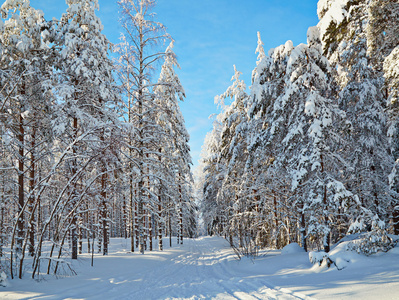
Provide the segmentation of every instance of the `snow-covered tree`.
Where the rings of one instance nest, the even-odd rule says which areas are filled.
[[[226,216],[229,223],[225,224],[225,234],[229,235],[232,243],[232,235],[238,230],[240,241],[242,240],[243,231],[242,229],[245,218],[243,213],[248,205],[253,205],[254,199],[248,198],[248,195],[254,193],[250,183],[242,184],[243,176],[249,171],[243,168],[247,159],[246,131],[248,118],[246,109],[248,96],[246,93],[246,84],[239,78],[241,74],[234,65],[234,74],[231,80],[233,83],[224,93],[217,98],[224,108],[223,114],[221,118],[223,126],[221,134],[220,152],[221,156],[221,161],[225,161],[226,165],[226,171],[223,182],[222,188],[218,194],[219,202],[224,202],[231,207]],[[232,101],[230,105],[223,104],[229,97]],[[251,204],[248,203],[252,200]]]
[[[115,110],[117,97],[112,75],[113,65],[107,54],[111,44],[101,32],[103,28],[100,20],[95,13],[98,8],[98,0],[90,0],[80,1],[70,0],[66,11],[59,22],[54,22],[51,27],[48,38],[55,50],[59,51],[55,64],[59,83],[56,87],[57,95],[63,100],[59,102],[57,117],[54,121],[63,140],[65,149],[72,143],[72,154],[67,160],[66,170],[73,179],[68,183],[69,189],[68,205],[72,211],[69,228],[71,233],[72,247],[72,258],[77,258],[77,213],[79,206],[80,193],[77,182],[84,170],[82,166],[89,166],[84,162],[97,157],[103,164],[96,170],[100,173],[101,197],[99,202],[100,225],[102,229],[103,253],[107,254],[108,237],[106,184],[108,163],[109,157],[98,156],[102,151],[97,148],[98,140],[106,142],[107,131],[112,131],[112,125],[119,122]],[[99,147],[105,150],[108,146],[104,143]],[[86,141],[80,141],[84,135]]]
[[[218,117],[214,120],[212,131],[207,134],[204,140],[204,144],[202,148],[201,157],[203,168],[202,172],[204,176],[201,210],[204,221],[204,223],[207,233],[211,235],[215,234],[219,234],[223,232],[223,224],[227,224],[226,213],[230,207],[224,203],[219,203],[217,196],[222,185],[225,172],[225,163],[219,159],[220,155],[220,149],[222,125],[220,120]]]
[[[170,38],[162,24],[154,20],[153,8],[156,2],[152,0],[141,0],[127,1],[123,0],[118,2],[121,9],[121,23],[124,30],[127,45],[124,49],[123,56],[130,59],[121,59],[127,96],[129,104],[127,105],[131,132],[128,139],[129,159],[135,166],[135,172],[130,175],[136,179],[130,181],[135,183],[137,208],[137,232],[136,236],[139,240],[140,253],[144,253],[147,231],[152,234],[152,229],[146,227],[146,209],[151,215],[157,211],[156,204],[160,201],[157,192],[160,181],[170,184],[183,187],[184,181],[189,179],[189,165],[191,161],[188,154],[188,135],[180,112],[178,108],[176,97],[181,97],[184,92],[178,79],[173,70],[176,62],[171,45],[166,52],[159,51],[159,47]],[[151,74],[158,64],[165,57],[165,63],[162,68],[160,81],[154,82]],[[182,200],[183,194],[179,192],[173,195]],[[165,144],[165,136],[173,138]],[[183,226],[180,218],[180,237]]]
[[[249,155],[245,168],[253,170],[253,175],[257,192],[259,196],[259,208],[262,220],[258,221],[259,233],[256,240],[259,245],[278,247],[285,245],[286,240],[290,240],[291,224],[296,224],[297,220],[290,220],[288,213],[293,210],[287,204],[288,194],[288,178],[286,170],[278,167],[276,159],[279,155],[279,147],[283,138],[284,126],[279,127],[279,116],[274,109],[276,101],[284,92],[286,71],[288,59],[293,49],[293,44],[288,40],[285,44],[269,51],[269,55],[257,63],[254,73],[248,107],[249,117],[248,151]]]
[[[392,33],[396,30],[394,25],[395,13],[394,5],[388,1],[350,1],[346,3],[342,1],[332,1],[329,6],[325,6],[324,14],[319,10],[320,21],[319,26],[323,32],[324,48],[331,62],[336,68],[341,91],[339,97],[339,107],[346,112],[348,120],[351,124],[351,128],[346,138],[353,143],[345,148],[346,160],[351,162],[351,166],[345,172],[345,184],[350,190],[358,195],[362,205],[370,215],[365,218],[369,219],[376,214],[383,220],[388,221],[395,202],[395,192],[390,189],[388,182],[388,175],[393,165],[393,158],[387,142],[387,115],[385,109],[386,96],[383,91],[383,83],[382,62],[391,49],[397,37]]]
[[[165,52],[165,60],[161,70],[157,85],[154,89],[156,103],[158,112],[157,121],[162,129],[159,146],[162,154],[161,163],[163,175],[161,173],[160,178],[163,178],[162,182],[170,181],[169,186],[176,191],[175,185],[179,192],[176,196],[178,200],[175,205],[178,207],[179,225],[178,234],[181,244],[183,241],[183,213],[184,203],[190,203],[189,193],[184,193],[187,179],[190,183],[192,182],[190,170],[191,158],[189,151],[190,149],[188,144],[189,136],[184,124],[184,119],[179,107],[178,100],[183,101],[185,94],[184,90],[177,75],[174,70],[175,67],[179,67],[173,50],[173,42],[171,42]],[[171,173],[169,167],[174,166]],[[167,194],[173,194],[172,190]]]
[[[31,7],[28,1],[6,1],[1,7],[2,19],[0,23],[1,57],[0,62],[1,110],[2,136],[4,155],[2,162],[10,168],[16,161],[15,172],[10,178],[17,186],[8,192],[18,191],[16,196],[18,199],[17,220],[12,241],[12,251],[16,251],[20,259],[19,266],[19,277],[22,277],[23,264],[25,252],[27,246],[31,255],[34,253],[37,209],[40,199],[36,197],[38,186],[38,175],[41,161],[48,156],[48,143],[50,136],[48,125],[51,114],[51,87],[49,83],[51,68],[48,58],[48,49],[43,45],[41,35],[45,23],[42,12]],[[6,185],[3,190],[4,193],[10,186]],[[12,196],[3,194],[3,199]]]

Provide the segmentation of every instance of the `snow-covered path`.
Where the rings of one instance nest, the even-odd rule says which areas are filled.
[[[108,299],[256,299],[397,299],[399,288],[399,246],[388,253],[383,253],[370,257],[354,255],[349,266],[340,272],[336,268],[325,269],[310,265],[307,252],[280,255],[280,251],[271,251],[252,262],[248,257],[238,261],[225,239],[217,237],[203,237],[196,239],[186,239],[183,245],[178,245],[171,248],[167,245],[164,251],[147,252],[143,255],[128,252],[129,240],[119,239],[111,239],[109,256],[95,255],[94,267],[90,267],[90,254],[81,255],[78,261],[74,261],[74,268],[78,274],[77,276],[67,276],[57,279],[49,275],[39,282],[29,279],[30,273],[26,273],[23,280],[16,279],[10,281],[10,286],[4,288],[0,287],[0,300],[15,299]],[[169,243],[165,238],[164,243]]]
[[[127,253],[128,241],[113,238],[109,256],[96,256],[94,263],[94,268],[90,268],[90,255],[85,255],[73,266],[79,275],[75,276],[38,282],[29,279],[19,280],[12,280],[9,287],[0,290],[0,299],[214,299],[302,299],[287,291],[274,289],[265,282],[250,276],[243,276],[234,267],[240,265],[225,240],[215,237],[205,237],[197,239],[188,239],[184,241],[184,245],[168,248],[162,252],[158,251],[148,252],[144,255]]]
[[[227,243],[219,238],[210,238],[208,237],[195,240],[186,240],[187,250],[171,258],[170,262],[162,266],[162,268],[152,271],[147,282],[140,287],[138,291],[128,295],[133,299],[140,299],[140,295],[146,295],[150,299],[176,298],[193,299],[210,299],[212,298],[223,299],[298,299],[299,298],[286,293],[269,288],[265,286],[265,282],[260,282],[252,278],[243,278],[238,272],[234,272],[230,265],[237,264],[231,250],[227,248]]]

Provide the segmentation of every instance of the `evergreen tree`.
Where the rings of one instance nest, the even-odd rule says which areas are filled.
[[[71,157],[67,159],[67,171],[73,180],[68,183],[70,194],[68,204],[73,211],[70,226],[72,246],[72,258],[77,259],[77,213],[79,205],[78,201],[80,192],[77,183],[83,169],[79,165],[86,165],[83,161],[79,161],[78,156],[87,161],[98,155],[98,149],[90,153],[96,145],[98,140],[105,141],[105,128],[118,122],[117,115],[114,111],[116,100],[115,88],[112,75],[112,64],[108,56],[110,43],[101,32],[103,28],[100,19],[94,14],[98,7],[98,0],[89,0],[81,1],[69,0],[66,13],[62,17],[59,23],[54,23],[51,30],[53,45],[60,53],[55,63],[58,70],[59,83],[57,87],[57,93],[63,101],[59,103],[57,122],[59,127],[64,129],[62,133],[66,148],[73,143]],[[101,178],[100,225],[102,229],[103,247],[103,253],[107,254],[107,220],[105,187],[106,183],[107,168],[103,160],[103,166],[97,170],[102,174]],[[85,136],[85,142],[80,140]],[[100,159],[107,160],[100,155]],[[107,148],[106,144],[100,147]]]
[[[387,116],[384,108],[386,97],[383,93],[383,78],[381,63],[394,42],[395,38],[392,33],[395,27],[386,27],[393,19],[391,14],[387,13],[387,22],[381,22],[381,12],[387,10],[389,0],[377,5],[374,1],[349,1],[346,5],[336,0],[321,18],[319,27],[325,28],[329,20],[328,28],[322,36],[329,59],[336,67],[341,90],[339,98],[339,105],[347,114],[348,121],[351,122],[351,128],[347,138],[354,143],[346,148],[346,159],[352,163],[346,170],[345,184],[352,192],[358,194],[365,213],[369,223],[375,214],[384,221],[388,221],[395,203],[395,192],[390,189],[388,183],[388,175],[393,163],[393,158],[387,142]],[[332,13],[338,5],[346,16],[343,20]],[[385,29],[388,36],[385,38],[383,33]]]
[[[185,94],[184,90],[177,75],[174,70],[174,67],[179,67],[173,50],[173,42],[171,42],[165,52],[165,61],[162,67],[158,83],[154,90],[155,94],[155,99],[159,113],[157,117],[158,123],[162,129],[162,133],[160,136],[160,151],[162,153],[161,164],[163,159],[162,172],[165,175],[169,175],[169,179],[161,175],[160,178],[164,177],[163,182],[170,181],[169,186],[173,189],[167,193],[172,195],[174,190],[178,189],[177,200],[174,206],[178,207],[179,225],[178,234],[180,242],[183,243],[183,213],[184,203],[190,203],[189,193],[185,192],[186,181],[192,182],[190,170],[191,158],[189,151],[190,149],[188,144],[189,136],[184,124],[184,120],[179,107],[178,100],[183,101]],[[166,187],[161,185],[160,190]],[[174,170],[170,172],[171,165]]]

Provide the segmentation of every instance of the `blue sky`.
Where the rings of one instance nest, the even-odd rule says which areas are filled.
[[[154,11],[157,15],[157,20],[165,25],[175,41],[174,49],[181,67],[177,72],[185,89],[187,98],[181,107],[190,136],[191,153],[193,158],[194,168],[197,164],[205,135],[212,127],[212,122],[209,118],[210,114],[218,113],[217,107],[214,103],[214,97],[224,92],[231,83],[234,63],[243,74],[241,78],[250,86],[251,73],[256,64],[257,31],[260,31],[266,52],[270,49],[284,43],[288,40],[292,40],[295,45],[306,42],[306,36],[307,28],[317,24],[317,0],[203,0],[199,1],[189,0],[158,0]],[[118,21],[118,8],[115,0],[99,0],[100,9],[98,13],[104,26],[104,33],[112,43],[118,43],[120,28]],[[54,17],[59,18],[66,8],[65,0],[31,0],[31,4],[34,8],[43,10],[47,19]]]

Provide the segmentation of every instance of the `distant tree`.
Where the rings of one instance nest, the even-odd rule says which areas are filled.
[[[224,103],[226,98],[230,98],[233,102],[229,105],[225,105],[222,121],[223,127],[221,134],[221,142],[220,147],[221,161],[226,161],[226,172],[224,178],[222,187],[218,195],[219,199],[236,210],[230,209],[225,217],[229,221],[224,226],[224,233],[230,236],[230,242],[232,242],[232,235],[237,232],[241,242],[243,238],[243,224],[247,221],[243,213],[246,207],[252,199],[248,195],[253,193],[253,189],[249,186],[251,183],[242,184],[244,174],[249,171],[243,168],[247,159],[246,131],[248,119],[246,109],[248,97],[245,83],[239,79],[241,72],[238,71],[234,65],[234,74],[231,80],[233,83],[222,95],[218,96],[218,101]]]
[[[167,201],[167,197],[161,199],[167,190],[173,201],[177,202],[179,219],[179,235],[182,242],[183,231],[182,210],[183,202],[190,198],[183,187],[190,178],[189,166],[191,162],[188,145],[188,135],[177,102],[177,97],[183,98],[184,91],[173,69],[177,64],[171,44],[165,52],[158,50],[162,43],[170,39],[162,24],[154,21],[154,15],[151,11],[155,5],[155,1],[151,0],[137,1],[118,1],[121,11],[121,23],[125,33],[125,44],[123,51],[122,65],[124,85],[128,101],[128,113],[131,133],[128,137],[129,160],[134,166],[135,171],[131,175],[130,185],[135,184],[137,208],[136,212],[137,236],[139,240],[140,254],[145,252],[147,231],[150,235],[150,251],[152,243],[153,217],[160,212],[159,203]],[[158,63],[165,59],[158,82],[153,81],[152,74]],[[170,187],[174,187],[174,193],[170,193]],[[170,217],[171,208],[167,208]]]

